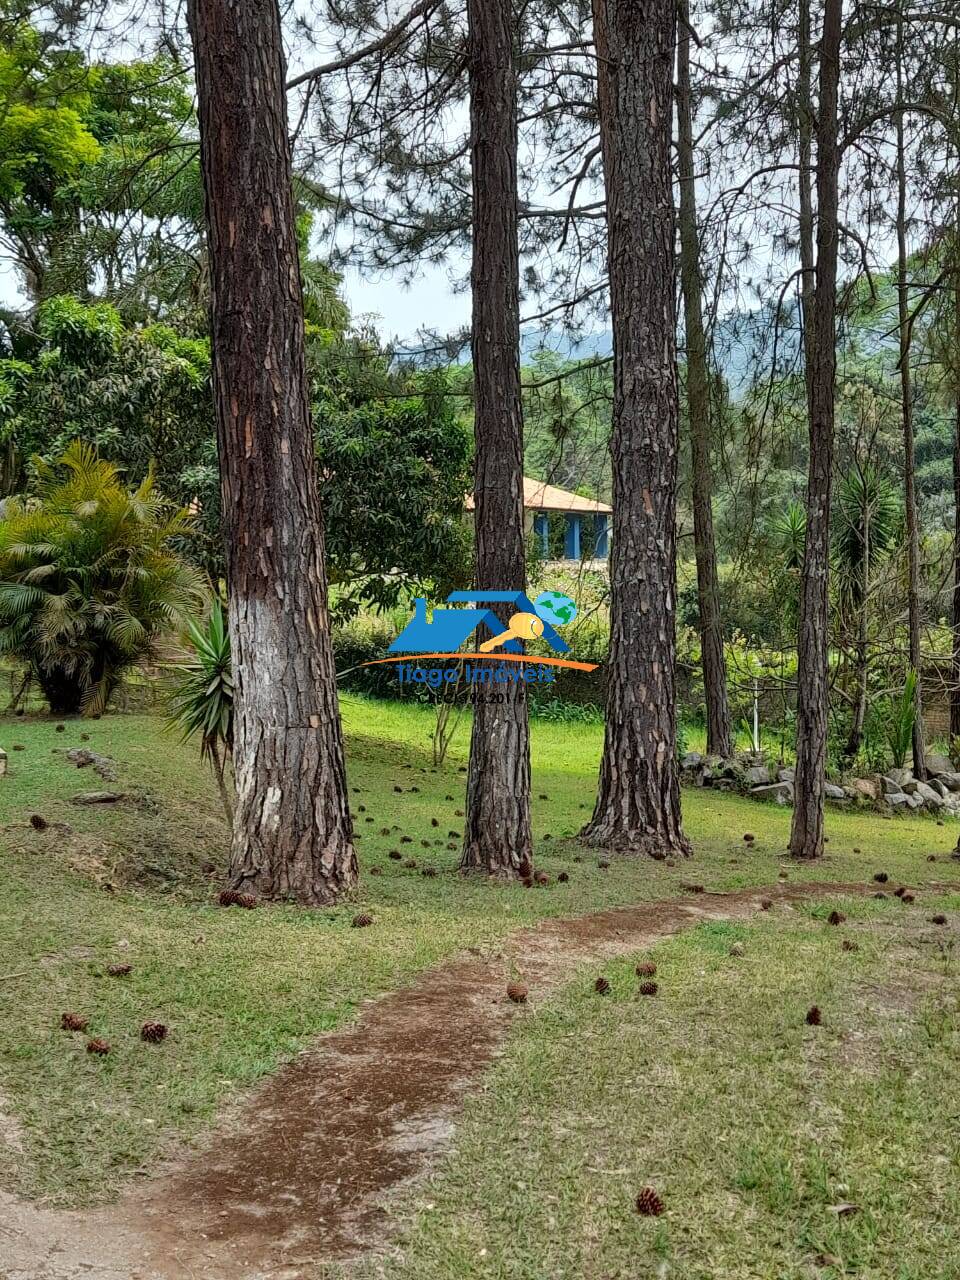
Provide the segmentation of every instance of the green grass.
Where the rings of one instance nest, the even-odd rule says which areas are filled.
[[[418,708],[345,697],[349,773],[363,876],[355,901],[317,913],[286,907],[251,912],[225,911],[212,906],[217,879],[201,874],[203,862],[225,865],[226,833],[214,789],[189,748],[147,716],[113,716],[94,722],[68,722],[64,733],[50,719],[0,719],[0,743],[10,752],[10,772],[0,783],[0,1089],[23,1129],[24,1157],[0,1143],[0,1183],[62,1203],[87,1203],[109,1195],[138,1169],[150,1168],[173,1143],[202,1131],[224,1102],[294,1053],[313,1036],[350,1018],[362,1000],[411,980],[416,973],[468,946],[488,944],[541,917],[578,914],[642,899],[675,896],[686,879],[720,889],[776,880],[790,823],[787,811],[709,792],[684,792],[686,820],[697,860],[677,867],[622,859],[606,871],[572,839],[593,805],[601,726],[534,723],[534,818],[538,862],[553,879],[549,888],[532,890],[461,879],[455,872],[460,833],[468,727],[463,723],[444,768],[432,770],[429,746],[431,714]],[[950,850],[957,832],[920,817],[890,820],[868,812],[831,814],[829,856],[816,867],[789,867],[791,879],[862,880],[881,866],[899,879],[954,878],[948,864],[927,865],[926,855]],[[83,809],[69,803],[74,792],[103,785],[89,770],[77,771],[59,753],[80,743],[81,731],[90,734],[88,746],[117,760],[121,789],[139,793],[137,800],[109,809]],[[83,1039],[58,1030],[61,1011],[79,1011],[115,1048],[107,1059],[88,1058]],[[139,1025],[157,1017],[171,1026],[170,1039],[159,1049],[139,1043]],[[440,872],[430,880],[387,857],[395,848]],[[26,821],[33,812],[73,830],[34,832]],[[359,904],[373,912],[377,926],[363,931],[349,927]],[[127,980],[106,977],[106,965],[123,960],[135,965]],[[758,836],[755,848],[747,852],[741,837],[748,829]],[[569,885],[555,883],[561,867],[572,873]]]
[[[832,904],[774,912],[749,925],[709,923],[658,945],[646,956],[657,963],[658,997],[640,997],[632,958],[604,968],[612,991],[602,998],[592,989],[597,967],[548,1000],[520,1009],[506,1053],[469,1101],[451,1153],[425,1183],[393,1200],[392,1217],[402,1225],[398,1248],[358,1274],[392,1280],[578,1280],[584,1277],[681,1277],[685,1280],[794,1280],[855,1275],[863,1280],[946,1280],[960,1274],[960,1209],[955,1192],[960,1159],[955,1120],[960,1028],[955,951],[960,894],[904,909],[896,899],[843,902],[850,921],[840,930],[824,923]],[[637,1193],[649,1184],[668,1206],[661,1217],[642,1217],[634,1210]],[[952,914],[947,929],[924,923],[935,904]],[[812,1003],[823,1011],[820,1028],[805,1024]],[[840,934],[858,941],[859,952],[840,952]],[[742,958],[729,954],[734,940],[745,948]]]

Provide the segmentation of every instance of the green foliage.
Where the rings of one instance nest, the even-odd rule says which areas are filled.
[[[169,722],[181,731],[184,741],[199,735],[201,759],[209,762],[214,771],[219,793],[228,819],[232,821],[233,803],[226,775],[228,761],[232,758],[234,727],[234,687],[230,638],[221,601],[214,598],[203,626],[190,620],[185,638],[192,656],[190,662],[181,666],[173,680],[169,702]]]
[[[102,712],[127,669],[157,655],[159,643],[181,624],[202,598],[200,576],[173,551],[173,544],[190,532],[186,511],[173,511],[155,489],[152,473],[134,490],[125,489],[116,466],[97,458],[91,447],[75,441],[53,467],[38,459],[39,497],[31,501],[7,500],[0,528],[0,652],[28,664],[55,713]]]
[[[890,749],[895,767],[903,768],[912,743],[912,736],[916,713],[916,699],[917,673],[911,669],[907,676],[902,693],[896,697],[890,697],[885,701],[882,712],[887,742]]]
[[[349,359],[332,349],[327,356],[315,409],[316,446],[331,581],[339,586],[335,603],[343,616],[357,611],[362,604],[385,609],[414,591],[438,597],[467,582],[469,567],[469,533],[463,518],[464,495],[469,486],[470,438],[456,416],[443,374],[434,374],[404,385],[389,377],[381,393],[372,395],[358,381],[375,371],[351,368]]]
[[[224,751],[231,754],[233,741],[234,687],[230,639],[223,607],[219,599],[214,599],[203,626],[191,620],[185,636],[192,660],[178,668],[170,698],[170,722],[181,730],[185,741],[199,734],[201,758],[218,758]]]

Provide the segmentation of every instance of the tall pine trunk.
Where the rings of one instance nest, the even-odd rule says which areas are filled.
[[[295,228],[279,11],[275,0],[190,0],[189,13],[198,88],[201,154],[211,271],[213,376],[221,470],[234,676],[236,681],[235,764],[237,790],[229,877],[231,885],[271,899],[291,898],[306,904],[329,903],[355,884],[357,874],[346,788],[341,730],[329,630],[322,527],[316,480],[305,362],[301,282]]]
[[[699,628],[706,714],[707,752],[729,758],[733,750],[727,688],[712,508],[711,419],[709,378],[703,317],[699,229],[697,219],[688,0],[680,0],[677,60],[677,75],[680,265],[686,347],[687,403],[691,450],[694,539],[698,592]]]
[[[907,189],[905,143],[905,113],[901,107],[896,114],[897,179],[898,193],[897,206],[899,363],[904,451],[904,485],[905,517],[908,557],[908,620],[909,666],[917,675],[915,690],[915,711],[912,736],[913,772],[918,779],[926,779],[925,738],[922,708],[922,673],[919,584],[919,528],[915,482],[915,443],[910,342],[909,293],[907,270],[906,207]],[[903,25],[901,17],[898,21],[897,75],[898,103],[903,100]]]
[[[658,857],[690,851],[681,826],[676,740],[675,655],[676,490],[678,438],[674,286],[674,214],[671,179],[672,75],[676,21],[675,0],[651,0],[640,13],[634,0],[593,0],[594,31],[598,68],[598,96],[606,194],[608,257],[614,348],[614,391],[612,435],[613,539],[610,562],[611,623],[605,734],[596,808],[582,836],[597,845]]]
[[[953,683],[950,700],[950,738],[960,738],[960,204],[958,204],[953,246],[954,260],[953,291],[954,305],[953,331],[954,335],[953,391],[955,399],[955,417],[953,463],[954,497],[954,544],[953,631],[952,644],[953,666]]]
[[[521,590],[526,584],[523,524],[523,437],[519,359],[519,271],[517,155],[517,81],[513,44],[513,11],[510,0],[468,0],[473,227],[472,288],[472,344],[475,420],[475,564],[477,588],[483,590]],[[506,876],[527,876],[532,866],[529,730],[525,685],[519,681],[496,686],[498,702],[491,697],[491,685],[476,685],[469,768],[462,868]]]
[[[825,0],[820,56],[817,126],[817,170],[816,263],[810,367],[808,371],[809,460],[806,532],[802,573],[798,646],[797,749],[794,807],[790,840],[791,855],[807,859],[823,855],[824,794],[828,728],[828,655],[830,514],[834,449],[836,353],[836,296],[838,249],[838,185],[840,152],[838,136],[838,100],[843,0]]]

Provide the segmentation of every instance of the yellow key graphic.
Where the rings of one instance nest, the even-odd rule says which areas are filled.
[[[543,636],[544,624],[541,618],[534,613],[526,612],[516,612],[509,618],[508,629],[481,644],[479,651],[486,654],[499,646],[511,640],[527,640]]]

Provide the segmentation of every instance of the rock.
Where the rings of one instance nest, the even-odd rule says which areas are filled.
[[[891,768],[886,776],[898,784],[901,790],[905,790],[903,784],[913,778],[912,772],[909,768],[904,767],[900,768]]]
[[[919,798],[930,807],[938,809],[943,806],[943,796],[929,784],[921,781],[915,783],[915,789],[913,794]]]
[[[754,798],[760,800],[772,800],[781,805],[790,803],[793,799],[793,784],[787,780],[751,788],[750,795]]]
[[[955,770],[952,761],[947,757],[938,753],[932,752],[926,752],[924,759],[928,773],[932,775],[949,774]]]
[[[892,794],[904,794],[903,783],[891,775],[884,775],[881,780],[884,793],[887,797]]]
[[[827,782],[824,787],[824,791],[826,798],[834,801],[844,801],[848,798],[842,786]]]
[[[897,810],[912,808],[912,797],[904,792],[894,792],[886,793],[885,800],[886,804],[892,809]]]
[[[777,780],[781,782],[786,782],[793,783],[795,780],[795,769],[792,767],[781,767],[777,773]]]
[[[950,795],[949,790],[939,777],[931,779],[929,784],[937,793],[943,799],[947,799]]]
[[[748,785],[753,786],[763,785],[770,782],[770,768],[764,764],[752,765],[745,770],[745,780]]]
[[[952,792],[960,792],[960,772],[948,772],[940,775],[938,780],[948,789]]]
[[[699,753],[690,751],[686,753],[681,762],[682,769],[687,772],[692,772],[698,770],[702,765],[704,761],[703,756]]]
[[[852,780],[850,787],[851,791],[857,796],[874,801],[878,800],[880,796],[880,783],[875,779],[857,778]]]
[[[104,791],[92,791],[88,792],[81,792],[74,796],[72,802],[78,805],[84,806],[115,803],[124,799],[123,793]]]
[[[79,768],[92,766],[94,771],[102,778],[107,781],[113,781],[117,776],[112,762],[109,758],[84,748],[74,748],[66,752],[67,758]]]

